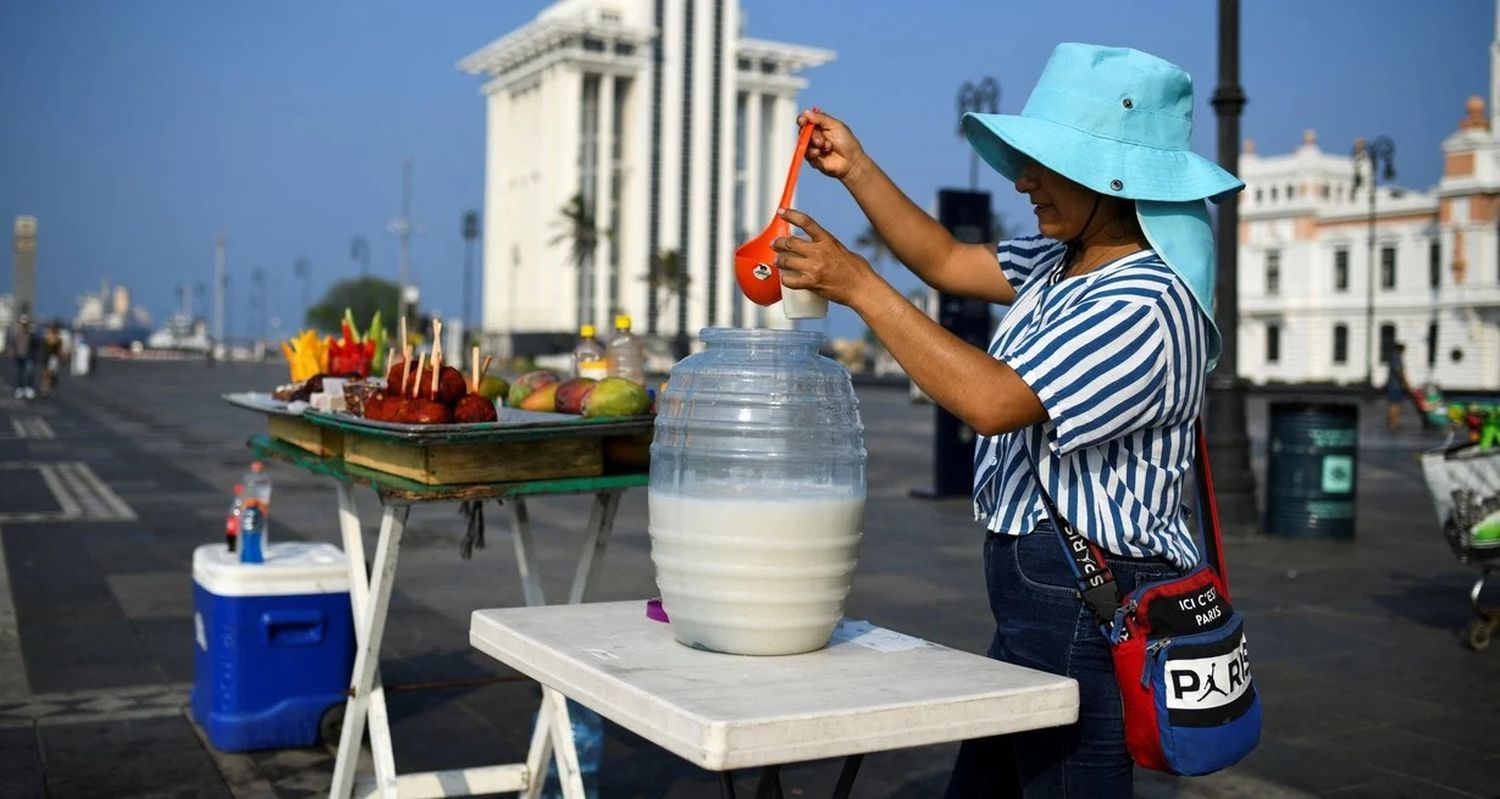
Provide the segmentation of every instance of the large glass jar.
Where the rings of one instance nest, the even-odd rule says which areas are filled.
[[[846,369],[816,352],[824,337],[815,332],[710,328],[700,334],[707,348],[677,364],[659,402],[650,462],[649,529],[658,585],[677,640],[689,646],[738,654],[775,655],[811,651],[825,646],[842,615],[855,565],[866,492],[866,454],[856,398]]]

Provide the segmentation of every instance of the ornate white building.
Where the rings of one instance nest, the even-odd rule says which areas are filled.
[[[632,315],[637,331],[695,334],[702,325],[787,325],[781,314],[751,304],[738,292],[733,273],[733,249],[765,226],[777,201],[796,137],[797,92],[808,85],[801,72],[833,59],[831,51],[741,37],[742,10],[736,0],[563,0],[542,11],[537,19],[462,60],[460,70],[486,77],[487,130],[483,262],[483,326],[489,334],[513,335],[517,351],[544,351],[571,339],[581,321],[607,326],[616,311]],[[674,252],[689,277],[685,307],[671,290],[653,291],[648,283],[649,265]],[[563,210],[575,199],[601,236],[581,267]]]
[[[1360,385],[1371,372],[1376,386],[1385,384],[1384,351],[1394,343],[1404,344],[1408,377],[1415,383],[1433,382],[1446,389],[1500,390],[1500,135],[1500,117],[1487,116],[1483,99],[1472,96],[1455,132],[1443,142],[1444,174],[1438,186],[1424,193],[1380,185],[1377,191],[1372,265],[1369,207],[1370,178],[1366,159],[1323,152],[1310,130],[1296,152],[1260,157],[1249,140],[1241,157],[1241,176],[1248,186],[1239,198],[1240,374],[1254,382],[1325,382]],[[1500,92],[1500,32],[1491,50],[1491,100]],[[1357,188],[1354,181],[1357,159],[1363,171]],[[1404,152],[1405,160],[1423,156]]]

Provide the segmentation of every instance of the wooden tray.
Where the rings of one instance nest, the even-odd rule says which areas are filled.
[[[341,433],[343,458],[346,463],[396,475],[428,485],[447,485],[508,482],[596,476],[605,473],[605,438],[650,435],[655,417],[641,416],[611,419],[588,419],[575,416],[499,408],[500,419],[493,423],[434,425],[411,425],[371,421],[345,414],[308,411],[304,420],[326,432]]]
[[[343,436],[340,431],[317,426],[304,418],[303,412],[291,410],[288,403],[275,399],[269,394],[257,392],[242,392],[222,395],[224,400],[237,407],[266,415],[268,420],[268,432],[272,437],[286,442],[317,455],[325,457],[341,457],[343,452]]]

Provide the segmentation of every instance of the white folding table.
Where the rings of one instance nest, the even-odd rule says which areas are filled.
[[[669,625],[647,619],[644,601],[482,610],[472,616],[470,638],[475,647],[544,685],[552,712],[563,705],[559,694],[579,702],[642,737],[707,770],[720,772],[725,793],[732,796],[731,770],[766,766],[763,779],[783,764],[834,757],[848,757],[836,791],[847,795],[862,754],[1072,724],[1078,715],[1077,683],[1071,679],[1010,665],[859,622],[842,622],[830,647],[813,653],[781,657],[744,657],[695,650],[674,641]],[[559,757],[565,797],[582,796],[575,765]],[[532,757],[547,743],[534,736]]]
[[[533,729],[532,751],[524,763],[481,766],[435,772],[397,774],[379,660],[405,525],[412,504],[437,502],[502,500],[510,505],[512,535],[524,599],[528,607],[546,604],[536,563],[526,496],[593,494],[594,499],[567,602],[582,602],[595,566],[603,560],[623,491],[648,484],[646,473],[457,486],[432,486],[347,464],[340,459],[322,457],[261,435],[248,442],[256,457],[277,459],[336,480],[338,516],[347,565],[357,649],[329,796],[344,799],[353,795],[391,797],[451,797],[519,790],[529,799],[540,796],[548,759],[555,754],[560,771],[570,767],[577,785],[577,756],[565,703],[545,686],[542,710]],[[371,486],[381,499],[381,520],[372,567],[368,576],[361,524],[354,496],[355,483]],[[368,730],[375,773],[373,779],[355,781],[362,739]]]

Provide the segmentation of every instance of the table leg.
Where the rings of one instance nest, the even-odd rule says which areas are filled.
[[[536,566],[528,511],[524,498],[517,497],[511,500],[513,540],[516,552],[517,564],[520,574],[525,602],[528,607],[543,606],[546,602],[539,572]]]
[[[783,799],[782,785],[779,776],[780,765],[771,765],[763,768],[755,792],[755,799]]]
[[[368,604],[369,588],[362,534],[362,529],[352,484],[340,482],[337,486],[340,528],[346,557],[356,638],[357,643],[362,645],[367,638],[370,619],[365,610]],[[369,692],[368,721],[373,759],[376,765],[378,785],[393,785],[396,776],[387,709],[381,676],[377,665],[374,683]],[[382,515],[381,541],[387,536],[394,515],[389,508]]]
[[[550,734],[561,785],[563,799],[586,799],[576,747],[574,743],[571,722],[565,697],[561,693],[543,686],[544,706],[548,711],[550,722]],[[545,770],[538,775],[544,782]]]
[[[592,570],[597,563],[603,559],[621,499],[621,491],[607,491],[596,494],[582,550],[580,554],[567,604],[577,604],[583,601]]]
[[[521,799],[539,799],[546,780],[547,766],[552,757],[553,745],[551,735],[550,710],[551,698],[545,689],[543,695],[526,760],[527,778],[527,787],[520,795]]]
[[[832,799],[847,799],[851,791],[862,762],[864,754],[855,754],[847,757],[844,764],[832,795]]]
[[[722,799],[735,799],[735,788],[733,780],[733,773],[730,771],[721,771],[719,775],[720,790]]]
[[[386,729],[371,728],[372,746],[375,755],[377,776],[382,792],[394,788],[394,766],[383,704],[383,691],[379,692],[381,706],[376,713],[370,714],[372,699],[377,695],[378,661],[404,527],[409,511],[407,505],[389,505],[385,508],[375,555],[375,569],[369,584],[369,594],[358,615],[361,621],[356,623],[356,630],[363,628],[365,633],[357,648],[351,692],[346,711],[330,794],[335,799],[345,799],[352,791],[360,750],[360,742],[367,722],[378,723]],[[376,743],[383,736],[383,743]]]

